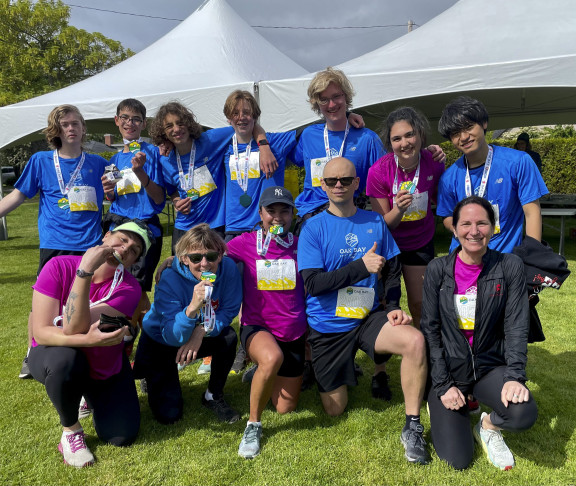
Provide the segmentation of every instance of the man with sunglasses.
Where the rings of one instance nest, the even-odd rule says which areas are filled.
[[[150,303],[147,293],[151,291],[154,272],[159,261],[162,248],[162,228],[158,215],[165,207],[165,192],[160,163],[160,155],[157,147],[142,140],[141,133],[146,127],[146,107],[138,100],[130,98],[122,101],[118,104],[115,120],[124,144],[123,150],[115,154],[110,161],[120,172],[119,178],[110,177],[108,172],[101,177],[106,199],[111,203],[109,211],[103,216],[103,227],[104,233],[129,220],[137,219],[145,222],[152,234],[152,246],[145,256],[140,257],[128,270],[138,281],[142,289],[142,296],[138,307],[133,316],[133,324],[141,323],[143,316],[150,307]]]
[[[426,353],[423,335],[411,325],[412,318],[399,308],[400,288],[400,267],[397,256],[400,252],[380,214],[356,208],[354,194],[360,184],[354,164],[345,158],[339,157],[327,162],[320,185],[330,201],[327,210],[309,219],[303,227],[298,244],[298,266],[307,290],[307,312],[310,331],[308,339],[311,346],[313,366],[324,410],[333,417],[344,413],[348,400],[348,387],[358,384],[354,369],[354,360],[357,350],[361,349],[376,362],[382,362],[384,354],[397,354],[402,356],[401,374],[406,412],[406,423],[401,433],[406,458],[411,462],[426,464],[429,460],[419,415],[426,379]],[[381,277],[384,289],[386,308],[379,303],[378,286]]]

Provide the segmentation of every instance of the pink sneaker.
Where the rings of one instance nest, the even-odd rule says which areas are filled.
[[[85,440],[85,435],[82,429],[73,433],[63,433],[60,443],[58,445],[58,449],[62,455],[65,463],[78,468],[89,466],[94,464],[95,458],[87,446]]]

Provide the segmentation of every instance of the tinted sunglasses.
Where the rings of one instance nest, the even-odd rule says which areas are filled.
[[[204,257],[205,257],[208,262],[213,262],[217,261],[220,256],[220,253],[216,251],[211,251],[213,252],[201,253],[193,253],[185,255],[188,257],[188,258],[193,264],[197,264],[201,262]]]
[[[328,178],[323,178],[323,179],[325,183],[328,187],[335,187],[338,181],[340,181],[341,185],[344,186],[349,186],[352,184],[355,179],[355,177],[344,177],[340,178],[332,177],[326,177]]]

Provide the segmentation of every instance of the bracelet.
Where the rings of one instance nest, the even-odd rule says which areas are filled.
[[[151,179],[150,179],[149,175],[147,175],[148,179],[146,185],[145,183],[144,188],[147,188],[149,184]]]

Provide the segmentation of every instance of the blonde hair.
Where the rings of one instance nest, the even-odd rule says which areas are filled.
[[[62,141],[60,137],[62,127],[60,125],[60,120],[65,116],[71,113],[76,114],[79,118],[84,129],[81,141],[83,143],[86,137],[86,124],[84,119],[78,108],[73,105],[64,104],[56,107],[52,110],[48,116],[47,123],[47,127],[42,132],[45,136],[48,143],[53,149],[60,149],[62,146]]]
[[[209,225],[204,222],[193,227],[184,234],[178,241],[175,247],[175,256],[181,261],[184,256],[188,253],[189,249],[196,248],[203,248],[216,250],[223,256],[227,249],[226,244],[220,235],[215,231],[211,229]]]
[[[308,100],[312,108],[317,114],[321,115],[321,111],[318,102],[321,94],[332,83],[341,88],[345,96],[348,111],[352,105],[352,99],[355,93],[350,82],[344,73],[340,70],[329,67],[322,71],[318,72],[312,80],[309,85],[307,93],[309,98]]]
[[[192,139],[199,139],[203,131],[202,126],[197,122],[193,113],[185,106],[178,102],[169,102],[160,107],[156,115],[152,120],[149,130],[149,134],[156,145],[166,142],[168,139],[165,133],[164,124],[165,117],[171,114],[177,116],[180,120],[187,128]]]
[[[252,112],[252,119],[257,120],[261,114],[261,110],[256,100],[253,95],[249,92],[244,90],[234,90],[227,98],[223,110],[224,114],[228,120],[231,120],[237,105],[240,101],[246,101],[250,107]]]

